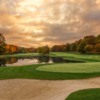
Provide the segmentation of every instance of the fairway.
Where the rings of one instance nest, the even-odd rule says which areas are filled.
[[[63,59],[69,59],[82,61],[89,62],[100,62],[100,55],[98,54],[99,55],[90,54],[86,54],[74,53],[60,52],[53,52],[51,53],[50,54],[50,55],[56,57],[54,56],[59,57],[63,57]]]
[[[70,73],[91,73],[100,72],[100,63],[98,62],[94,63],[77,63],[73,64],[75,63],[71,64],[55,64],[42,66],[35,68],[40,71],[54,72]]]

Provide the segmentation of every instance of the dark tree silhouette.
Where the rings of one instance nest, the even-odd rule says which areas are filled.
[[[3,35],[0,33],[0,54],[4,54],[5,50],[5,46],[6,42],[5,44],[5,39]]]

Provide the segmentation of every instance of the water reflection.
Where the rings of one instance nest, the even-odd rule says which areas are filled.
[[[50,57],[48,56],[41,56],[39,57],[38,58],[38,63],[43,63],[41,62],[49,63],[50,59]]]
[[[15,66],[28,65],[33,64],[46,63],[46,64],[49,63],[53,63],[53,62],[49,56],[38,56],[34,57],[16,57],[4,58],[0,58],[0,66]]]
[[[42,56],[37,56],[33,57],[16,57],[4,58],[0,58],[0,64],[1,68],[3,66],[16,66],[29,65],[34,64],[47,63],[45,64],[52,63],[72,63],[75,62],[73,63],[78,62],[80,61],[77,61],[73,60],[75,61],[71,60],[64,60],[64,59],[60,57],[56,57]]]
[[[0,66],[5,66],[6,60],[4,59],[0,59]]]
[[[0,66],[6,66],[8,64],[12,64],[17,62],[19,60],[16,58],[12,57],[10,58],[0,58]]]

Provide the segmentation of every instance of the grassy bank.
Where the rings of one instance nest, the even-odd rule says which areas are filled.
[[[83,58],[85,59],[86,63],[71,63],[67,64],[69,63],[63,64],[43,64],[31,65],[15,67],[1,67],[0,70],[0,79],[13,79],[17,78],[34,79],[40,79],[53,80],[57,80],[74,79],[82,79],[86,78],[99,77],[100,75],[100,55],[85,55],[69,53],[51,53],[50,56],[56,56],[54,57],[60,56],[64,58],[65,59],[78,59],[83,60]],[[20,57],[31,56],[35,56],[39,54],[35,53],[28,53],[30,54],[26,53],[28,54],[22,54],[8,55],[4,55],[0,57]],[[91,61],[92,59],[92,63]]]
[[[0,78],[1,80],[6,79],[17,79],[15,78],[19,79],[17,78],[26,79],[37,79],[52,80],[58,80],[73,79],[82,79],[87,78],[96,77],[100,76],[100,72],[86,73],[69,73],[65,72],[67,73],[56,72],[52,72],[40,71],[36,70],[37,68],[41,66],[41,67],[44,66],[48,66],[46,65],[37,65],[39,64],[35,65],[24,66],[18,67],[1,67],[0,70]]]
[[[66,100],[99,100],[100,98],[100,89],[88,89],[86,90],[82,90],[75,92],[70,95],[69,96]]]
[[[55,56],[58,57],[63,57],[65,59],[76,60],[90,62],[100,62],[100,55],[98,54],[99,55],[94,54],[96,55],[92,54],[84,54],[76,53],[72,53],[58,52],[52,52],[50,55],[50,56],[55,57]]]
[[[25,57],[30,56],[28,57],[34,56],[38,56],[40,54],[36,53],[21,53],[17,54],[13,54],[5,55],[0,55],[0,58],[3,58],[6,57],[4,58],[9,57]]]

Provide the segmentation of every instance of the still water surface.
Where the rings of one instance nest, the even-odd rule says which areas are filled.
[[[0,64],[1,68],[3,66],[21,66],[25,65],[38,64],[44,64],[57,63],[70,63],[79,62],[77,61],[69,60],[65,60],[61,57],[56,57],[42,56],[37,56],[33,57],[16,57],[4,58],[0,58]]]

